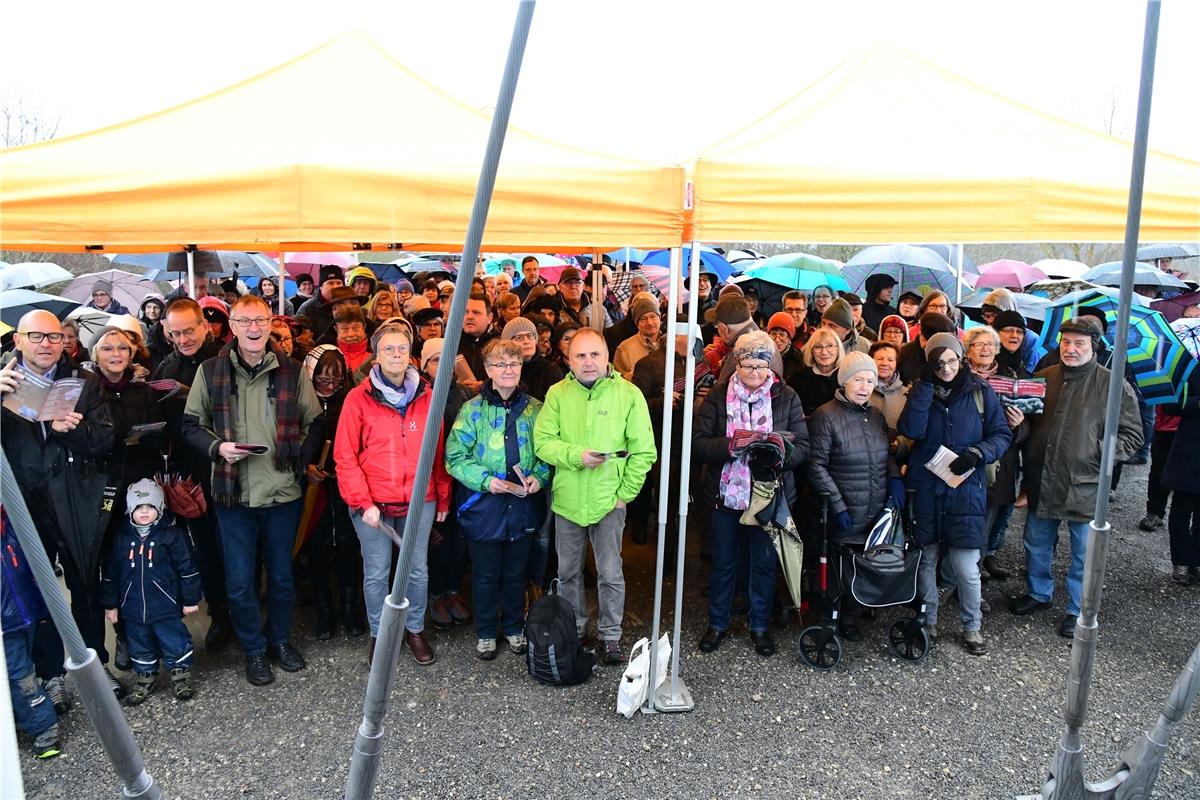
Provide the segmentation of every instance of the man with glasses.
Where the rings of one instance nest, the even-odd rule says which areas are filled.
[[[802,349],[807,342],[812,330],[808,321],[808,303],[806,294],[799,290],[790,290],[784,294],[782,300],[783,306],[782,311],[792,318],[795,330],[792,340],[792,347],[798,350]]]
[[[126,315],[130,313],[128,309],[118,302],[112,295],[112,284],[105,280],[98,280],[93,284],[91,292],[91,300],[87,303],[87,307],[115,315]]]
[[[205,650],[216,651],[225,647],[231,633],[223,565],[215,512],[211,499],[211,461],[204,455],[181,442],[184,409],[188,393],[186,388],[165,402],[165,412],[170,440],[175,444],[171,453],[172,469],[185,477],[190,477],[199,484],[206,498],[206,513],[198,518],[184,520],[196,549],[203,590],[211,623],[204,639]],[[174,350],[152,371],[151,380],[173,380],[185,387],[191,386],[202,363],[220,354],[221,346],[211,335],[198,302],[190,298],[182,297],[171,301],[165,308],[163,320],[164,331]]]
[[[570,343],[569,360],[572,374],[551,388],[534,427],[534,441],[537,457],[557,468],[553,486],[552,509],[556,516],[556,545],[561,593],[574,608],[578,635],[584,640],[588,620],[581,572],[589,540],[595,555],[598,579],[600,662],[611,665],[623,663],[620,644],[625,592],[621,549],[627,504],[637,496],[656,457],[653,428],[643,393],[611,369],[604,337],[590,328],[581,328]]]
[[[50,312],[34,309],[20,318],[14,338],[15,353],[0,370],[0,396],[16,391],[25,381],[54,380],[71,377],[84,380],[83,390],[73,409],[48,422],[31,420],[3,408],[0,428],[2,446],[52,562],[68,527],[76,524],[64,507],[65,470],[69,470],[68,455],[78,460],[98,459],[107,453],[113,444],[113,428],[109,408],[94,374],[77,368],[63,352],[64,338],[60,321]],[[106,663],[104,612],[98,596],[99,574],[85,575],[64,551],[64,574],[72,599],[72,611],[86,645],[95,650],[102,663]],[[47,649],[57,652],[53,674],[42,674],[49,680],[61,677],[62,646],[52,626],[45,626]],[[99,508],[100,496],[68,499]],[[109,673],[110,686],[121,696],[125,691]],[[102,530],[81,532],[99,538]],[[39,673],[48,671],[49,665],[39,663]]]
[[[301,512],[302,478],[307,464],[314,462],[320,444],[307,434],[321,407],[310,379],[296,363],[269,345],[271,311],[260,296],[241,296],[230,310],[230,323],[235,339],[225,351],[200,365],[182,417],[185,442],[212,460],[212,496],[218,519],[232,624],[246,658],[246,677],[252,685],[266,685],[275,679],[266,658],[270,657],[289,673],[305,668],[304,658],[290,641],[293,602],[292,547]],[[260,549],[267,574],[267,623],[261,621],[257,591],[257,555]]]
[[[561,305],[560,321],[570,320],[582,326],[590,325],[590,308],[592,300],[590,293],[584,290],[584,273],[576,267],[568,267],[563,269],[560,275],[559,285]]]

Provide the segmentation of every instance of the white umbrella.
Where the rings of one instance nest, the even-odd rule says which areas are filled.
[[[111,325],[116,316],[111,314],[84,306],[80,306],[68,314],[63,321],[74,321],[78,327],[80,346],[85,350],[89,350],[100,332]]]
[[[91,300],[93,284],[102,280],[110,283],[112,287],[112,297],[132,311],[136,311],[148,293],[157,291],[157,285],[142,276],[120,270],[114,269],[77,276],[60,295],[84,304]]]
[[[61,266],[48,262],[21,262],[14,264],[0,261],[0,290],[6,290],[20,288],[33,288],[38,289],[56,283],[73,279],[72,274]]]
[[[1041,269],[1049,278],[1066,279],[1079,278],[1090,268],[1082,262],[1066,259],[1044,259],[1036,262],[1031,266]]]

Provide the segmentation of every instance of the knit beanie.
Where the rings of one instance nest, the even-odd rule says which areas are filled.
[[[659,303],[647,292],[640,292],[632,298],[629,308],[629,315],[636,326],[643,315],[659,312]]]
[[[535,324],[527,318],[518,316],[506,323],[502,330],[501,339],[506,340],[514,340],[518,334],[527,333],[537,336],[537,329]]]
[[[344,280],[344,275],[342,269],[335,265],[324,265],[320,267],[319,273],[318,286],[322,285],[329,280]]]
[[[1010,327],[1016,327],[1024,330],[1027,326],[1025,321],[1021,314],[1014,310],[1002,310],[991,323],[991,327],[997,331]]]
[[[844,356],[837,372],[837,381],[839,386],[844,386],[857,372],[868,371],[878,380],[878,371],[873,358],[865,353],[857,351],[852,351]]]
[[[424,341],[421,347],[421,368],[422,372],[426,371],[429,360],[434,357],[440,357],[443,349],[444,342],[444,338],[432,338]]]
[[[831,303],[822,316],[822,321],[829,321],[845,329],[850,330],[854,328],[854,324],[853,313],[850,305],[845,299],[839,298]]]
[[[920,333],[927,341],[932,338],[935,334],[942,333],[953,333],[956,327],[953,321],[946,315],[939,312],[927,312],[919,318]]]
[[[881,340],[885,331],[892,328],[896,328],[902,331],[904,341],[909,342],[909,325],[901,316],[892,314],[884,317],[880,324],[878,332]]]
[[[405,316],[412,320],[420,310],[430,309],[430,303],[423,295],[415,294],[403,303],[403,311]]]
[[[127,514],[131,514],[140,505],[150,505],[156,509],[161,518],[165,500],[162,488],[154,481],[148,478],[144,478],[128,486],[126,495]]]
[[[455,283],[449,280],[442,280],[437,284],[439,293],[445,292],[448,288],[450,291],[454,291],[456,286]]]
[[[406,290],[411,293],[415,293],[415,289],[411,281],[405,278],[396,282],[395,288],[398,293]]]
[[[925,346],[925,352],[927,360],[931,362],[934,361],[943,349],[948,349],[955,353],[959,358],[963,357],[963,347],[961,342],[955,334],[946,332],[941,332],[935,334],[929,338]]]
[[[791,315],[786,312],[780,311],[772,315],[769,319],[766,328],[768,332],[775,329],[782,329],[788,333],[789,338],[795,338],[796,330],[795,322]]]
[[[111,282],[104,280],[96,280],[91,287],[91,293],[94,294],[100,292],[111,295],[112,291],[112,286]]]

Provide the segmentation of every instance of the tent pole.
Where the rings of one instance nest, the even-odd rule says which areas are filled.
[[[188,273],[188,296],[194,300],[196,299],[195,294],[194,254],[194,248],[189,248],[186,252],[187,271]]]
[[[1098,619],[1111,530],[1108,509],[1122,399],[1137,243],[1139,234],[1160,7],[1160,0],[1148,0],[1134,143],[1117,322],[1110,369],[1101,460],[1101,471],[1094,517],[1089,526],[1081,608],[1075,627],[1065,710],[1065,728],[1050,765],[1041,796],[1048,800],[1098,800],[1102,798],[1150,796],[1166,746],[1166,737],[1152,747],[1134,747],[1102,783],[1088,784],[1084,778],[1082,727],[1086,718],[1098,642]],[[1195,674],[1191,679],[1191,698],[1195,697]],[[1179,701],[1185,699],[1176,686]]]
[[[693,710],[695,705],[689,689],[679,675],[679,665],[681,645],[681,629],[688,507],[693,414],[694,410],[696,349],[694,343],[698,329],[700,254],[699,241],[691,242],[689,282],[690,287],[687,329],[688,343],[686,359],[682,416],[682,447],[678,473],[680,487],[677,554],[675,587],[676,591],[673,624],[671,677],[669,684],[656,692],[654,702],[657,709],[663,712],[684,712]],[[664,432],[664,441],[669,449],[669,443]],[[667,358],[673,365],[673,354]],[[660,528],[660,549],[662,540]]]
[[[961,302],[962,294],[962,284],[964,257],[964,245],[960,243],[955,246],[955,255],[957,263],[956,297],[955,302],[956,307]]]
[[[412,503],[406,519],[391,593],[384,602],[373,664],[369,674],[362,718],[355,742],[344,796],[348,800],[364,800],[373,794],[383,748],[384,722],[395,677],[408,601],[406,593],[417,533],[425,510],[425,502]],[[520,0],[464,244],[463,257],[464,268],[459,269],[445,333],[444,352],[457,353],[462,331],[462,324],[474,274],[468,265],[477,261],[536,0]],[[418,462],[414,476],[412,497],[425,498],[429,487],[442,425],[427,425],[423,435]],[[452,369],[439,369],[435,378],[428,412],[431,419],[441,420],[453,375]]]
[[[683,294],[682,289],[683,283],[681,266],[682,260],[682,249],[678,247],[672,247],[669,253],[669,264],[673,274],[677,276],[669,288],[675,299],[675,314],[683,313]]]
[[[279,280],[277,290],[277,301],[278,309],[277,313],[282,316],[284,314],[286,285],[286,251],[280,251],[279,272]]]
[[[15,533],[67,652],[66,667],[85,707],[88,717],[121,784],[121,798],[161,799],[161,788],[145,769],[142,755],[95,651],[86,646],[55,575],[7,456],[0,450],[0,482],[5,506]]]

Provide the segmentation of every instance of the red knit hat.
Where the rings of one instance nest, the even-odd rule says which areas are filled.
[[[786,312],[781,311],[775,313],[769,318],[766,329],[769,332],[774,329],[783,329],[788,333],[789,337],[794,338],[796,333],[796,327],[795,322],[791,315]]]

